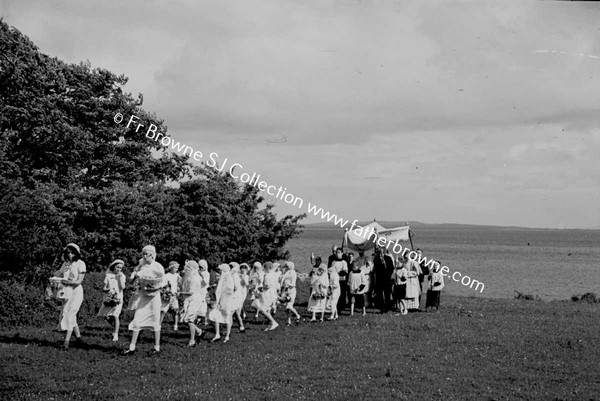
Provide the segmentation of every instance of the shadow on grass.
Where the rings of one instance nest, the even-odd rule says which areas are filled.
[[[0,336],[0,343],[9,344],[34,345],[44,347],[61,349],[63,344],[64,338],[56,341],[45,338],[27,337],[22,336],[18,333],[11,336],[5,335]],[[107,346],[86,342],[83,344],[76,344],[72,337],[70,348],[75,349],[97,350],[106,353],[113,353],[122,351],[115,345],[111,345]]]

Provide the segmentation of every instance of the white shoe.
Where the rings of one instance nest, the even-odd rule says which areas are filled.
[[[270,327],[265,330],[266,331],[270,331],[275,330],[278,326],[279,328],[279,324],[278,323],[274,323],[276,324],[270,326]]]

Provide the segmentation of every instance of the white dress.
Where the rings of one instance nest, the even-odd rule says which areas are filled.
[[[62,330],[71,330],[77,326],[77,314],[83,301],[83,286],[80,284],[75,287],[69,287],[73,289],[72,294],[68,300],[64,303],[61,315],[60,326]],[[55,276],[74,281],[78,278],[79,274],[86,273],[86,266],[82,259],[71,263],[65,262],[64,263]]]
[[[288,298],[286,305],[285,303],[286,308],[293,308],[297,292],[296,287],[297,275],[295,270],[289,270],[284,273],[281,280],[282,295]]]
[[[333,265],[328,271],[329,275],[329,287],[332,293],[328,296],[326,304],[326,311],[332,311],[334,305],[337,309],[337,305],[341,292],[339,281],[339,275]]]
[[[109,271],[106,274],[104,282],[104,290],[108,289],[109,293],[113,293],[117,295],[120,300],[119,304],[115,306],[110,306],[102,305],[99,311],[98,316],[104,317],[113,316],[118,317],[121,313],[123,305],[123,290],[125,287],[125,276],[121,271],[118,275]]]
[[[409,309],[415,309],[419,308],[419,302],[421,290],[419,281],[418,276],[420,272],[420,268],[416,262],[410,261],[406,265],[408,272],[408,277],[406,285],[406,299],[408,300],[407,307]]]
[[[267,289],[263,290],[256,298],[253,303],[255,307],[262,311],[270,311],[273,306],[277,300],[277,276],[275,272],[269,272],[264,275],[264,280],[263,287],[267,287]]]
[[[199,316],[204,316],[206,313],[206,301],[202,299],[202,278],[199,273],[196,271],[187,273],[189,276],[184,277],[181,292],[188,293],[192,293],[189,295],[184,295],[180,317],[181,323],[194,323]],[[201,312],[205,312],[202,315]]]
[[[129,330],[136,331],[144,329],[150,329],[154,331],[160,331],[160,322],[161,302],[160,291],[148,292],[141,288],[136,292],[137,296],[136,302],[133,305],[135,312],[134,318],[129,325]],[[143,266],[137,276],[144,276],[160,278],[164,276],[164,267],[159,263],[155,261],[150,264]]]
[[[233,307],[234,311],[242,308],[247,296],[247,278],[238,273],[232,274],[234,281]]]
[[[327,298],[325,297],[322,298],[314,296],[317,294],[322,294],[326,296],[329,284],[328,276],[325,272],[320,276],[317,274],[313,275],[311,282],[311,295],[309,299],[308,306],[308,312],[325,312]]]
[[[232,315],[234,311],[234,300],[233,296],[234,292],[234,280],[230,272],[225,272],[221,274],[215,293],[216,297],[216,303],[214,308],[209,313],[208,318],[216,323],[232,323]]]
[[[178,284],[181,279],[178,274],[174,273],[166,273],[165,278],[163,282],[163,287],[168,285],[173,296],[167,301],[161,300],[161,311],[166,312],[171,309],[178,312],[179,304],[177,296],[178,290]]]

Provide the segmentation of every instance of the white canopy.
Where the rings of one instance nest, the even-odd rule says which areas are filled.
[[[346,231],[344,238],[344,245],[348,248],[359,251],[365,251],[374,248],[377,238],[384,238],[388,241],[395,242],[396,240],[401,241],[410,241],[410,228],[408,225],[387,229],[377,222],[375,221],[363,227],[356,226],[352,231]],[[378,235],[372,234],[370,233],[375,233]]]

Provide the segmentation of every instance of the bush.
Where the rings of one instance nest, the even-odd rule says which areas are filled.
[[[540,297],[536,295],[536,296],[529,294],[525,294],[515,290],[516,296],[515,294],[515,299],[526,300],[540,300]]]
[[[12,327],[28,325],[31,326],[42,326],[51,322],[53,316],[59,313],[60,307],[57,303],[50,301],[44,300],[44,291],[36,287],[29,285],[25,285],[12,281],[0,281],[0,326],[5,327]]]
[[[582,295],[573,295],[571,298],[572,301],[576,302],[583,301],[581,302],[594,303],[600,303],[600,298],[595,295],[597,294],[589,292]]]

